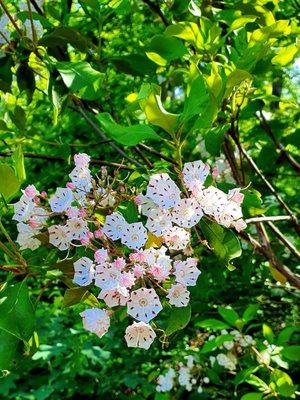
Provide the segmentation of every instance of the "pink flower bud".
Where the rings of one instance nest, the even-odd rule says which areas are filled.
[[[47,195],[46,191],[42,191],[40,194],[40,197],[44,199],[48,198],[47,197]]]
[[[80,242],[83,246],[87,246],[89,243],[89,238],[87,237],[83,237],[85,238],[80,239]]]
[[[37,194],[38,196],[38,192],[34,185],[29,185],[25,188],[24,192],[26,196],[30,198],[34,198]]]
[[[144,275],[144,271],[143,267],[139,264],[136,264],[133,269],[133,272],[136,278],[139,278]]]
[[[140,205],[142,204],[143,200],[142,199],[142,195],[137,195],[139,196],[135,196],[134,200],[135,204]]]
[[[235,229],[239,232],[245,229],[247,226],[246,222],[242,219],[238,219],[240,220],[235,221],[234,225]]]
[[[108,255],[107,250],[103,249],[99,249],[94,253],[94,257],[95,261],[99,264],[103,264],[102,263],[107,261],[108,257]]]
[[[98,239],[102,238],[104,235],[101,229],[99,229],[94,232],[94,237]]]
[[[28,225],[32,228],[34,229],[39,227],[40,225],[37,221],[32,218],[30,218],[28,222]]]
[[[215,166],[212,171],[212,174],[213,178],[217,178],[219,174],[219,171],[217,166]]]
[[[90,160],[91,160],[89,156],[85,153],[81,153],[74,155],[74,160],[76,167],[84,168],[88,167]]]
[[[66,187],[72,190],[75,189],[75,185],[71,182],[68,182],[66,185]]]
[[[114,266],[118,269],[122,270],[126,265],[126,262],[124,258],[120,257],[118,257],[114,262]]]
[[[126,287],[130,288],[134,285],[135,281],[135,278],[133,273],[129,272],[124,272],[121,274],[120,281],[120,285]]]

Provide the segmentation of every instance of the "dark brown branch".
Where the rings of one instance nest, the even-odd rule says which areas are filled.
[[[297,249],[283,234],[271,221],[267,221],[266,223],[273,232],[278,238],[290,251],[293,255],[299,259],[300,259],[300,253]]]
[[[285,148],[282,143],[279,142],[267,121],[262,111],[260,109],[260,116],[257,116],[258,119],[260,123],[260,125],[263,129],[266,132],[273,142],[276,148],[280,151],[282,155],[285,159],[292,167],[298,173],[300,173],[300,165],[294,158]]]
[[[161,10],[158,4],[155,3],[150,0],[143,0],[144,3],[148,5],[148,6],[153,12],[157,14],[162,21],[166,27],[170,24],[169,23],[165,16]]]
[[[144,144],[139,144],[139,147],[144,150],[154,155],[155,155],[161,159],[162,159],[176,166],[178,166],[178,163],[171,158],[162,154],[156,150]]]
[[[64,162],[66,161],[63,157],[38,154],[28,152],[24,152],[23,154],[25,158],[38,159],[50,161],[55,161]],[[91,164],[96,165],[105,166],[109,166],[126,170],[133,170],[133,168],[126,166],[127,165],[112,162],[108,162],[92,158],[91,160]],[[0,157],[9,157],[14,153],[10,151],[11,152],[0,152]]]

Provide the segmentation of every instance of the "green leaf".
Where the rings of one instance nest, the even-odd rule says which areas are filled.
[[[285,346],[282,351],[281,354],[286,358],[289,360],[294,361],[300,361],[300,346],[294,345],[290,345],[292,346]]]
[[[235,234],[230,230],[222,227],[218,224],[207,219],[202,219],[200,222],[200,226],[203,233],[210,246],[219,260],[223,264],[221,265],[227,266],[231,260],[241,255],[241,250],[240,243]]]
[[[34,331],[35,325],[35,314],[33,306],[30,300],[27,285],[25,281],[12,285],[8,285],[5,289],[0,292],[0,331],[2,330],[21,340],[28,341],[31,337]]]
[[[246,24],[250,22],[254,22],[257,18],[257,16],[249,15],[244,15],[234,20],[230,27],[230,30],[235,30],[245,26]]]
[[[224,139],[224,135],[226,131],[230,128],[230,124],[223,124],[225,125],[220,125],[216,127],[214,127],[207,132],[206,133],[204,138],[205,142],[205,147],[208,152],[213,156],[219,156],[220,154],[221,147],[223,143]]]
[[[255,372],[261,367],[259,366],[254,366],[256,367],[251,367],[244,370],[239,371],[232,382],[236,385],[238,385],[246,381],[248,377]]]
[[[263,335],[271,345],[274,341],[274,334],[270,326],[269,326],[265,324],[263,324]]]
[[[236,321],[239,319],[239,315],[236,312],[236,311],[231,308],[223,307],[221,306],[217,308],[220,315],[221,315],[223,319],[231,325],[234,326],[236,325]]]
[[[255,318],[256,315],[259,308],[259,305],[257,304],[251,304],[253,305],[249,305],[244,312],[242,317],[245,322],[247,323]]]
[[[3,370],[9,370],[13,369],[16,365],[20,356],[19,352],[18,351],[18,346],[20,342],[18,338],[5,331],[1,330],[1,327],[0,330],[0,371]]]
[[[18,192],[20,187],[20,183],[17,178],[14,171],[11,167],[6,164],[0,164],[0,193],[4,196],[5,200],[9,200]]]
[[[26,91],[27,96],[29,103],[32,99],[35,88],[35,79],[34,74],[31,68],[29,67],[27,63],[22,63],[24,64],[20,64],[16,72],[16,75],[18,87],[20,92]]]
[[[14,151],[11,157],[13,161],[15,170],[18,181],[21,183],[26,180],[26,175],[24,161],[24,157],[21,144],[20,146],[19,144]]]
[[[209,328],[215,330],[229,329],[230,327],[231,326],[222,321],[215,319],[205,319],[205,320],[197,322],[196,325],[198,327],[205,328]]]
[[[226,88],[224,96],[224,98],[228,98],[234,88],[238,87],[240,84],[246,80],[253,80],[252,75],[248,72],[244,70],[238,69],[237,69],[232,72],[231,72],[227,78],[226,84]]]
[[[65,46],[63,45],[71,44],[74,48],[79,50],[81,52],[87,52],[89,45],[89,40],[82,35],[80,31],[74,28],[70,27],[65,27],[61,26],[56,28],[49,34],[43,36],[39,41],[39,45],[50,47]]]
[[[113,139],[117,142],[129,146],[133,146],[139,143],[144,140],[149,139],[153,139],[158,140],[161,138],[156,133],[150,126],[143,124],[132,125],[127,127],[115,123],[110,114],[106,113],[99,113],[96,117],[100,123],[104,131]]]
[[[76,94],[81,98],[87,100],[94,100],[99,98],[101,94],[102,90],[102,85],[104,77],[104,74],[92,68],[90,64],[84,61],[74,62],[57,62],[55,65],[63,80],[66,86],[68,87],[70,91]]]
[[[187,50],[181,41],[173,37],[169,37],[165,35],[155,35],[152,39],[147,49],[146,54],[148,58],[157,64],[161,66],[165,66],[171,61],[182,57],[187,54]]]
[[[259,392],[253,392],[246,394],[241,397],[241,400],[261,400],[263,398],[263,394]]]
[[[20,131],[23,131],[25,129],[26,123],[26,116],[25,112],[22,107],[16,105],[13,112],[9,112],[10,117],[12,121]]]
[[[262,202],[261,195],[257,190],[253,189],[248,189],[244,191],[243,190],[244,197],[243,204],[242,202],[242,207],[243,215],[245,218],[263,214],[267,211],[267,207],[263,207]]]
[[[110,59],[110,60],[119,71],[135,76],[144,76],[148,74],[154,74],[157,67],[149,58],[142,54],[131,54],[127,56],[114,57]]]
[[[143,84],[138,95],[138,99],[141,107],[144,112],[149,123],[160,127],[170,134],[174,133],[176,129],[178,121],[178,115],[167,112],[164,108],[162,104],[161,97],[161,89],[159,86],[152,84]]]
[[[294,394],[296,389],[290,376],[286,373],[281,370],[277,369],[272,370],[271,379],[273,383],[274,381],[277,387],[277,391],[283,396],[286,397],[290,397]]]
[[[185,122],[194,116],[201,113],[203,111],[203,107],[209,99],[209,94],[207,93],[204,79],[202,75],[200,75],[192,82],[189,94],[185,101],[184,105],[184,109],[182,113],[180,118],[180,122]]]
[[[170,316],[167,322],[167,326],[165,330],[165,334],[168,336],[186,327],[190,320],[191,316],[191,308],[189,304],[187,307],[183,307],[177,308],[176,307],[172,308]]]
[[[203,44],[203,38],[199,29],[198,25],[194,22],[184,21],[185,22],[181,22],[168,26],[165,31],[165,35],[170,36],[174,36],[192,43],[198,48],[200,48]]]
[[[285,328],[279,333],[277,340],[277,345],[280,346],[286,345],[289,341],[294,333],[296,332],[300,332],[300,327],[296,326],[289,326]]]
[[[63,307],[69,307],[77,304],[83,302],[93,307],[98,307],[99,303],[96,297],[87,290],[87,288],[83,287],[74,287],[66,289],[64,296],[63,301]]]
[[[299,50],[299,47],[295,44],[291,44],[291,45],[284,47],[280,48],[280,49],[275,56],[271,60],[273,64],[276,64],[281,66],[285,66],[292,62],[297,54]]]
[[[127,222],[129,223],[133,223],[138,221],[138,212],[137,207],[134,202],[126,200],[120,203],[117,209],[124,217]]]

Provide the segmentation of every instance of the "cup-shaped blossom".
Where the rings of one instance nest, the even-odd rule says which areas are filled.
[[[188,258],[184,261],[182,261],[178,260],[174,262],[174,269],[175,269],[174,273],[176,280],[177,283],[180,283],[186,286],[195,286],[198,278],[201,272],[196,266],[197,264],[197,259],[195,258]]]
[[[126,342],[128,347],[134,347],[143,348],[147,350],[150,347],[156,336],[155,332],[154,331],[150,325],[142,321],[140,322],[135,322],[131,325],[126,328],[125,337]]]
[[[141,288],[132,292],[130,298],[127,303],[127,313],[139,321],[143,321],[143,322],[147,323],[151,320],[162,310],[162,306],[158,296],[154,289]]]
[[[61,225],[53,225],[48,228],[49,236],[49,243],[50,243],[57,248],[62,251],[67,250],[70,246],[70,241],[69,237],[68,232],[65,226]]]
[[[127,224],[127,225],[124,230],[123,235],[121,239],[122,244],[126,245],[128,248],[137,250],[144,246],[148,238],[146,229],[141,222],[135,222],[137,223]]]
[[[117,268],[111,263],[105,263],[98,265],[96,265],[95,278],[95,285],[100,288],[106,290],[110,290],[117,289],[120,285],[120,283],[121,271]]]
[[[120,213],[116,212],[114,212],[106,217],[105,223],[102,232],[112,240],[117,240],[124,236],[123,235],[128,224],[125,219]]]
[[[121,305],[122,306],[126,305],[126,304],[129,299],[129,291],[124,287],[118,287],[120,288],[109,290],[101,290],[100,295],[99,293],[98,298],[104,300],[107,306],[109,307],[113,307]]]
[[[184,164],[183,171],[182,170],[183,178],[184,182],[187,188],[191,190],[194,187],[195,183],[201,182],[199,183],[203,184],[204,183],[209,172],[209,167],[206,163],[205,165],[201,160],[197,160],[199,161],[189,162]]]
[[[104,310],[97,308],[90,308],[92,309],[87,309],[79,314],[82,318],[84,328],[89,331],[97,335],[98,335],[100,339],[108,330],[110,325],[110,319],[106,310]]]
[[[184,307],[188,305],[190,297],[190,294],[185,285],[179,283],[171,286],[171,287],[168,291],[168,295],[166,296],[168,299],[170,304],[175,306],[176,307]]]
[[[88,226],[87,221],[81,218],[70,218],[66,223],[66,230],[67,230],[70,241],[75,240],[80,240],[87,237],[89,230]]]
[[[50,198],[49,203],[52,211],[60,213],[65,211],[70,207],[73,200],[73,194],[70,188],[57,188],[55,194]]]
[[[86,286],[92,283],[94,276],[95,271],[94,268],[94,264],[92,260],[87,257],[82,257],[74,263],[74,271],[75,271],[74,275],[73,282],[79,285],[80,286]]]
[[[181,250],[185,249],[188,245],[190,241],[190,232],[183,228],[175,226],[165,232],[164,237],[164,239],[167,246],[172,250]]]
[[[146,192],[147,197],[151,199],[154,203],[163,208],[166,209],[174,207],[180,200],[180,190],[174,181],[170,177],[167,173],[160,174],[156,174],[151,176],[150,181],[147,187],[147,194]]]
[[[171,228],[172,226],[171,216],[168,210],[165,210],[160,208],[156,208],[149,212],[147,221],[146,226],[148,230],[156,236],[161,236],[165,233],[167,229]]]
[[[185,228],[190,228],[194,226],[199,222],[203,215],[203,212],[198,202],[195,198],[184,198],[186,199],[181,199],[179,203],[173,208],[172,213],[172,221],[178,225]]]

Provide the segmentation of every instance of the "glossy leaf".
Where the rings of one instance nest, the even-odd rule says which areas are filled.
[[[167,322],[167,326],[165,330],[165,335],[169,336],[182,329],[186,327],[186,326],[189,322],[191,317],[191,308],[189,304],[187,307],[182,307],[178,308],[174,307],[171,311],[170,316]]]

